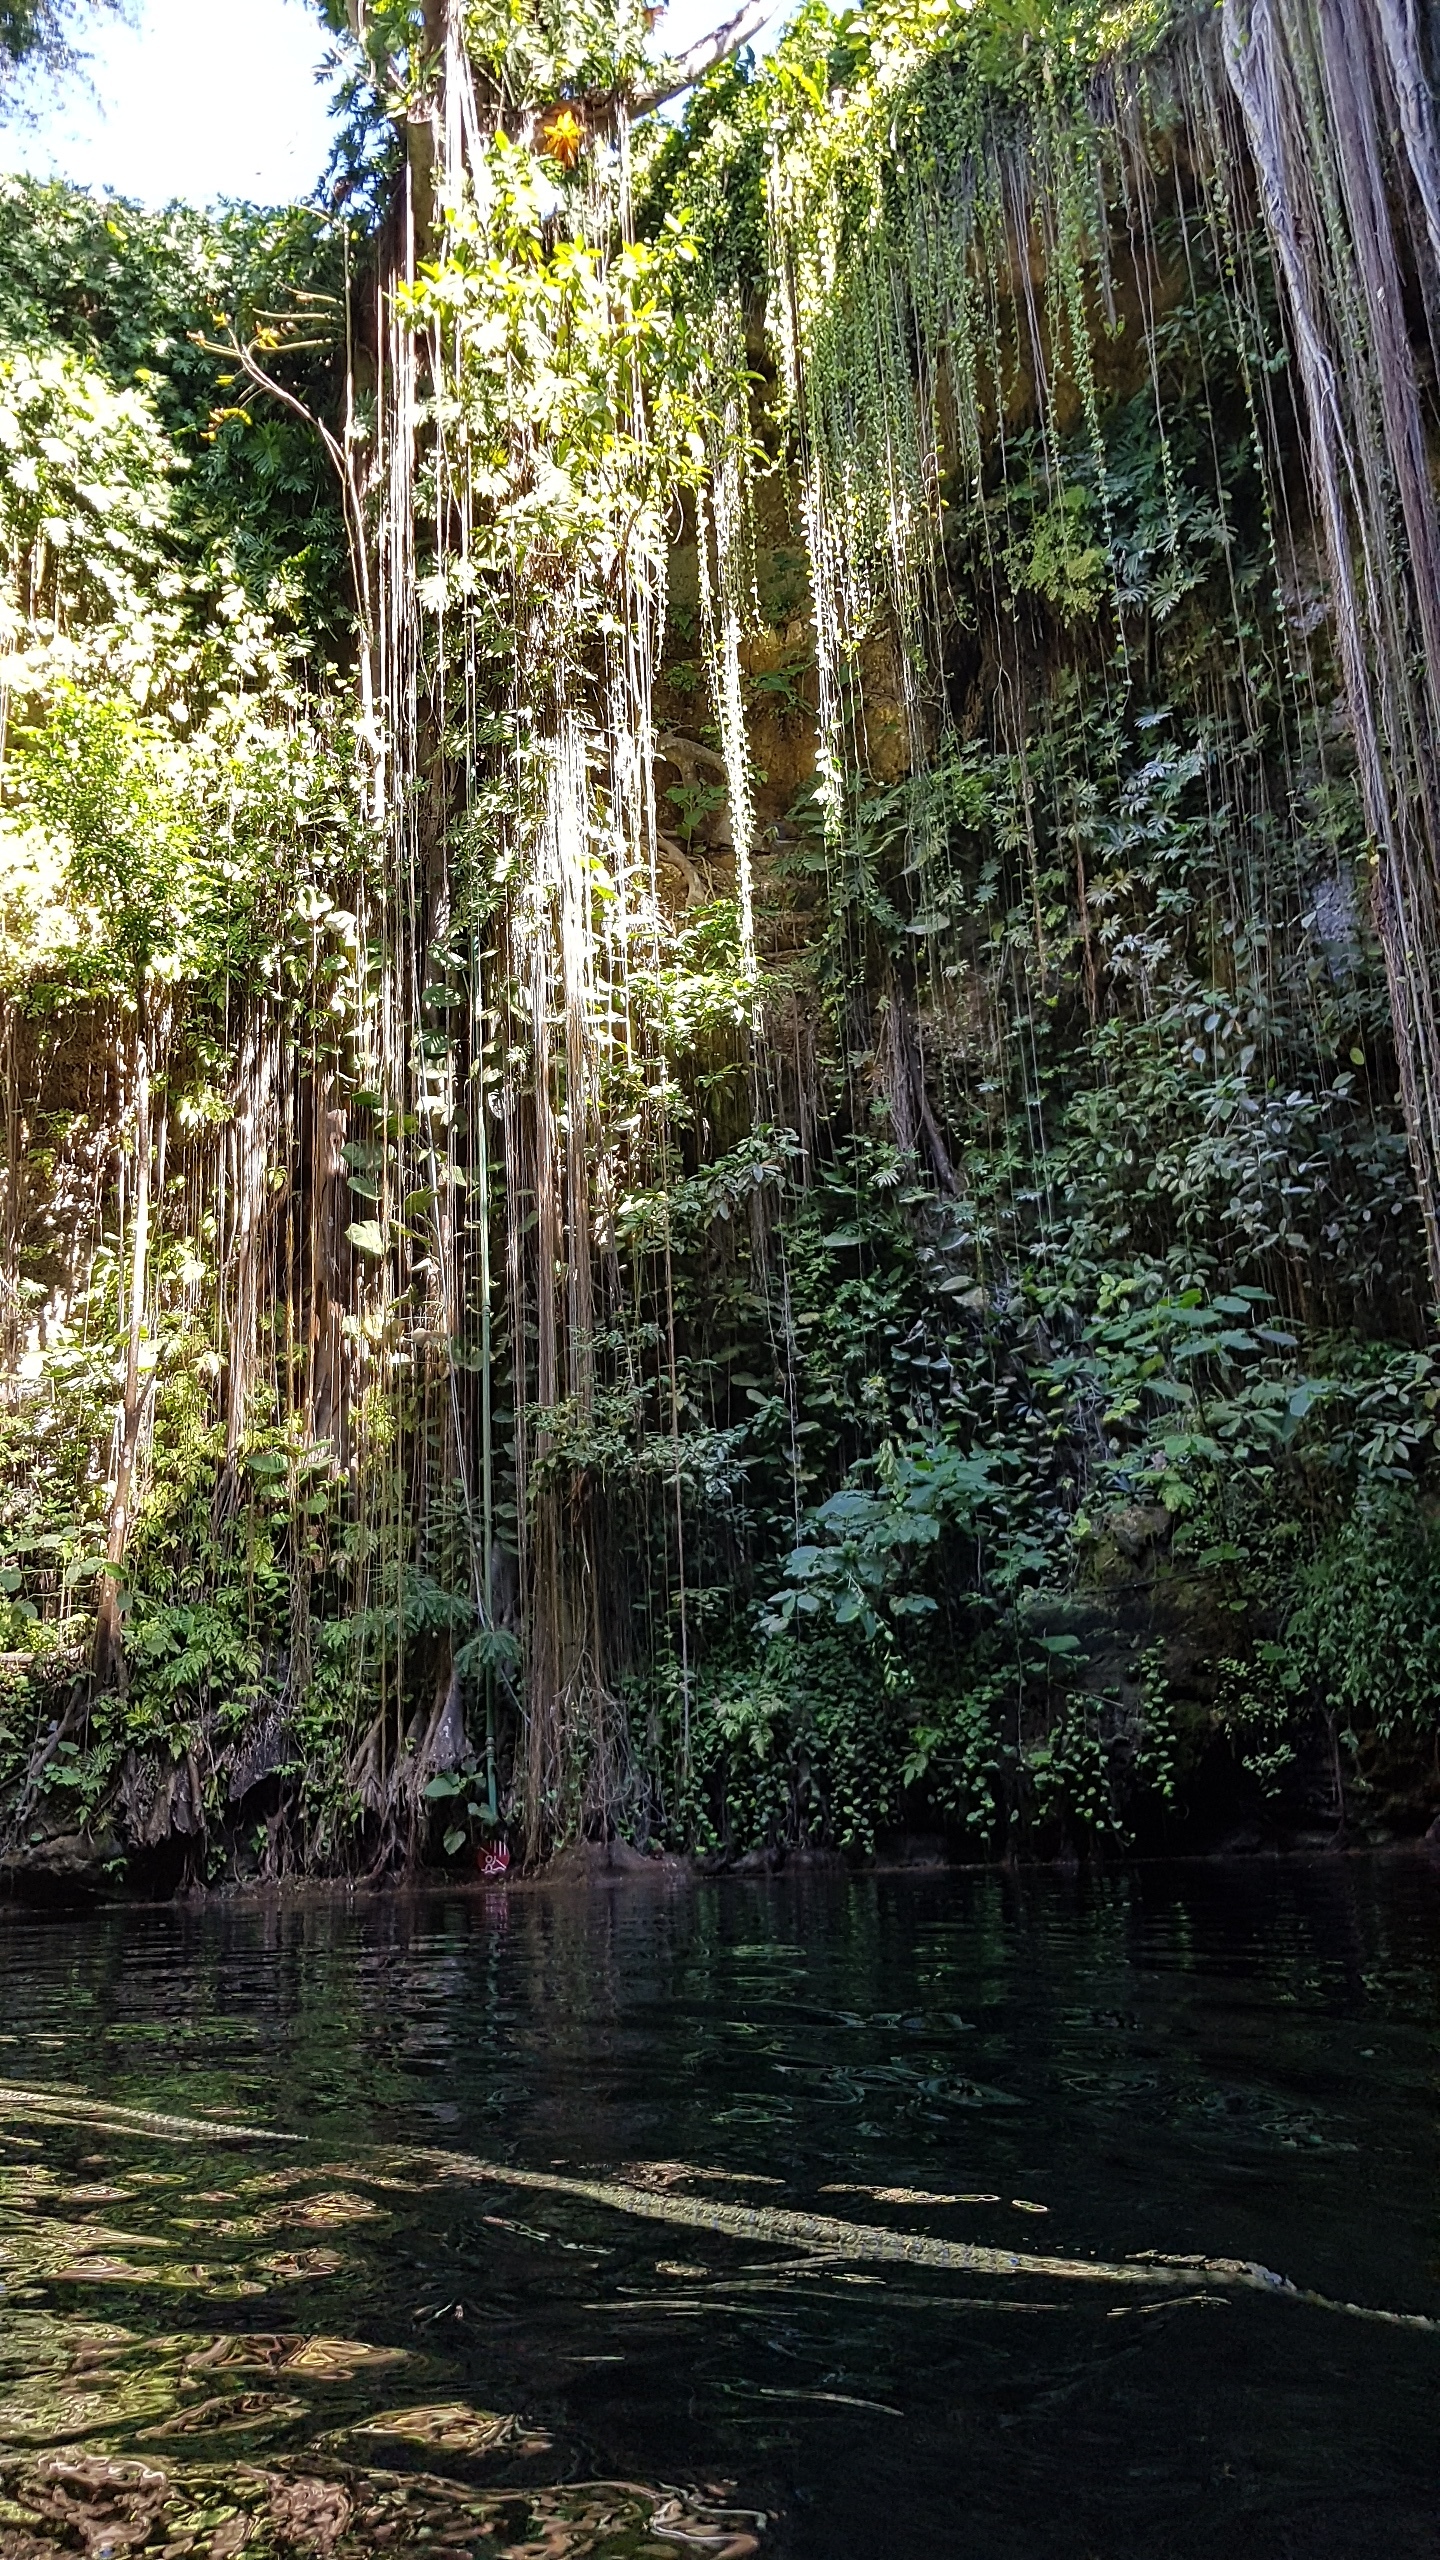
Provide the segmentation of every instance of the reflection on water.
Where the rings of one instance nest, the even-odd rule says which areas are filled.
[[[143,2548],[229,2560],[239,2552],[348,2554],[423,2545],[429,2553],[491,2552],[587,2560],[674,2560],[678,2546],[734,2560],[758,2550],[754,2535],[689,2502],[612,2483],[580,2483],[557,2488],[484,2491],[440,2474],[388,2472],[332,2460],[264,2464],[251,2460],[179,2466],[85,2452],[62,2451],[4,2469],[5,2548],[15,2554],[63,2547],[104,2559]]]
[[[62,2550],[100,2560],[279,2554],[672,2555],[867,2560],[934,2552],[1040,2560],[1197,2560],[1270,2548],[1299,2560],[1403,2560],[1436,2550],[1440,2284],[1433,2231],[1439,1869],[1413,1863],[1145,1872],[1095,1883],[968,1877],[171,1910],[78,1920],[6,1914],[0,2122],[0,2560]]]
[[[229,2560],[240,2551],[359,2554],[424,2543],[430,2551],[552,2555],[554,2560],[635,2560],[679,2547],[731,2560],[756,2552],[755,2523],[696,2496],[614,2482],[517,2480],[554,2451],[551,2435],[518,2416],[454,2400],[372,2408],[375,2376],[410,2361],[404,2348],[298,2331],[159,2332],[64,2316],[55,2287],[123,2288],[157,2311],[168,2294],[228,2303],[341,2272],[346,2260],[338,2249],[248,2252],[233,2245],[285,2230],[352,2226],[379,2217],[382,2206],[365,2193],[307,2184],[304,2170],[246,2176],[195,2193],[209,2216],[165,2204],[160,2228],[113,2230],[86,2208],[127,2204],[153,2188],[183,2186],[181,2174],[133,2169],[127,2183],[69,2183],[12,2135],[0,2172],[0,2218],[9,2313],[0,2362],[0,2547],[7,2560],[55,2546],[109,2560],[143,2549]],[[387,2453],[445,2461],[446,2471],[381,2468]],[[193,2260],[187,2236],[199,2231],[220,2246]],[[82,2125],[89,2111],[76,2101],[66,2113]],[[503,2485],[485,2486],[484,2472],[500,2467]],[[25,2111],[12,2091],[11,2121]]]

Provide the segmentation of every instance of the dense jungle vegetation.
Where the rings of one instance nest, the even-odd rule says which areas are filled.
[[[665,67],[632,0],[376,0],[330,11],[341,92],[332,178],[310,206],[159,214],[32,180],[0,180],[0,1006],[7,1097],[0,1230],[0,1768],[9,1872],[171,1882],[473,1863],[498,1832],[529,1860],[579,1839],[729,1858],[932,1833],[969,1856],[1419,1834],[1440,1805],[1440,1356],[1440,540],[1434,500],[1440,261],[1433,20],[1421,0],[803,0],[773,52]],[[63,41],[65,12],[0,11],[0,51]]]

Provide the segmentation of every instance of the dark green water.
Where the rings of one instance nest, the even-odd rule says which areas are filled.
[[[1401,1861],[1153,1869],[1096,1881],[986,1877],[811,1880],[135,1913],[90,1919],[0,1916],[0,2082],[298,2133],[284,2149],[152,2138],[0,2108],[0,2553],[349,2554],[401,2548],[570,2559],[753,2548],[784,2560],[903,2560],[935,2553],[1031,2560],[1432,2558],[1440,2546],[1440,2336],[1197,2275],[1181,2294],[1074,2276],[995,2276],[825,2255],[446,2171],[438,2153],[759,2207],[787,2207],[1077,2261],[1122,2262],[1143,2251],[1255,2260],[1336,2301],[1440,2316],[1435,2213],[1440,1860]],[[876,2187],[987,2201],[885,2201]]]

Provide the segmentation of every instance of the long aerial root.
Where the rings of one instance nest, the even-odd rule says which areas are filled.
[[[203,2138],[225,2141],[296,2143],[304,2137],[259,2127],[143,2110],[60,2090],[28,2090],[0,2082],[0,2108],[15,2115],[92,2125],[98,2129],[175,2141]]]
[[[1440,2325],[1430,2316],[1369,2309],[1304,2290],[1259,2263],[1219,2258],[1169,2258],[1153,2255],[1128,2261],[1078,2260],[995,2248],[772,2207],[731,2204],[675,2192],[498,2165],[464,2155],[428,2151],[404,2155],[449,2178],[493,2182],[593,2203],[641,2218],[709,2231],[729,2238],[792,2247],[838,2259],[900,2264],[1009,2278],[1019,2277],[1153,2289],[1193,2290],[1198,2273],[1214,2286],[1276,2294],[1353,2316],[1429,2331]]]
[[[944,2239],[777,2207],[731,2204],[683,2193],[668,2184],[658,2189],[490,2162],[471,2155],[408,2148],[383,2155],[386,2165],[411,2171],[419,2167],[456,2182],[482,2182],[564,2197],[644,2219],[850,2262],[890,2263],[994,2277],[1089,2283],[1132,2289],[1193,2290],[1198,2275],[1215,2287],[1276,2295],[1349,2316],[1432,2333],[1440,2324],[1433,2317],[1342,2302],[1301,2287],[1255,2261],[1151,2254],[1124,2261],[1073,2259]],[[0,2082],[0,2110],[51,2120],[87,2124],[109,2133],[161,2140],[300,2142],[306,2137],[256,2127],[140,2110],[64,2092],[23,2090]]]

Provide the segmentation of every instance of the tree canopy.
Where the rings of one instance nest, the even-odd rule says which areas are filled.
[[[51,78],[75,71],[84,62],[83,39],[87,29],[99,15],[126,16],[133,0],[0,0],[0,116],[14,112],[25,96],[24,74],[42,73]]]

